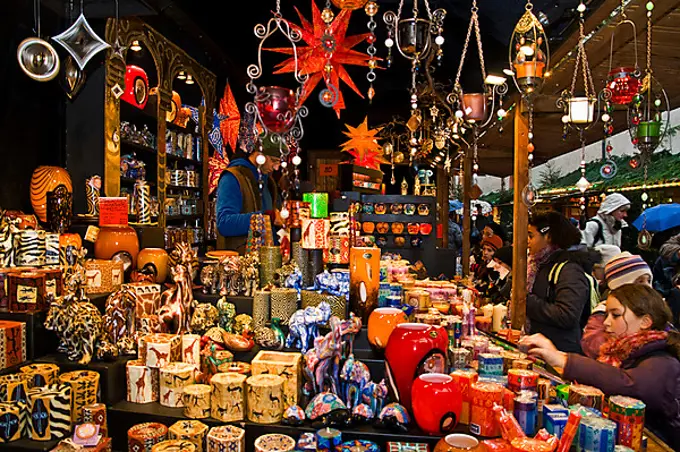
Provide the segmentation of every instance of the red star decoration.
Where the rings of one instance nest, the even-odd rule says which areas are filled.
[[[318,84],[324,77],[324,68],[327,62],[326,53],[322,39],[327,34],[332,36],[335,41],[335,48],[330,59],[333,68],[325,81],[328,88],[329,81],[337,90],[338,94],[336,103],[333,107],[339,119],[341,110],[345,108],[344,100],[339,83],[343,81],[362,98],[364,97],[347,72],[343,65],[368,66],[369,55],[353,50],[355,46],[367,39],[371,33],[351,36],[346,36],[348,26],[352,10],[342,10],[328,27],[322,19],[320,10],[312,0],[313,24],[309,23],[296,7],[296,11],[302,23],[301,27],[291,23],[291,27],[300,32],[303,41],[309,45],[302,47],[298,47],[298,68],[301,73],[310,76],[304,85],[301,103],[306,100]],[[290,73],[295,71],[295,58],[291,57],[278,65],[275,74]],[[280,47],[265,49],[271,51],[293,55],[293,48]]]
[[[228,82],[227,82],[223,96],[219,104],[219,115],[225,119],[220,122],[220,128],[224,143],[229,144],[232,150],[236,151],[240,120],[240,113],[234,97]]]

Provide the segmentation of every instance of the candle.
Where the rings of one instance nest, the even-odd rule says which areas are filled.
[[[336,429],[326,427],[326,428],[316,431],[317,450],[325,450],[334,451],[336,447],[342,444],[342,435],[340,431]]]
[[[328,210],[329,198],[328,193],[303,193],[303,201],[310,203],[310,210],[311,218],[328,218]]]
[[[493,306],[492,332],[497,332],[501,330],[505,321],[507,314],[507,306],[500,304]]]

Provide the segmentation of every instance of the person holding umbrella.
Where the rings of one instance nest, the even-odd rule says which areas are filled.
[[[621,246],[621,230],[627,226],[625,219],[632,203],[624,196],[618,193],[612,193],[605,198],[600,207],[596,216],[588,220],[582,233],[582,243],[589,247],[595,247],[599,245],[610,245]]]

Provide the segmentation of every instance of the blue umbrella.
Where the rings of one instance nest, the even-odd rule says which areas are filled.
[[[661,204],[645,210],[632,224],[639,230],[645,229],[651,232],[661,232],[675,227],[680,226],[680,204],[674,203],[672,204]]]
[[[456,199],[454,200],[449,200],[449,212],[455,211],[463,208],[463,203],[460,201]]]

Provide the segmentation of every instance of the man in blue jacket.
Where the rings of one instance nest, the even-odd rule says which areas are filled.
[[[217,245],[218,249],[234,250],[244,254],[252,213],[263,213],[271,217],[273,225],[278,226],[282,225],[280,213],[277,207],[277,189],[275,181],[270,177],[271,173],[280,167],[280,155],[278,147],[263,145],[258,136],[253,136],[251,127],[246,126],[241,129],[239,136],[239,147],[227,169],[222,174],[218,184],[217,193],[216,218],[219,235]],[[262,178],[262,188],[260,191],[259,172]]]

